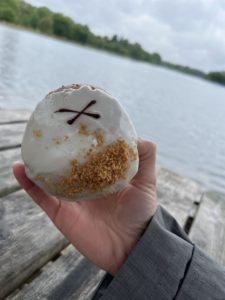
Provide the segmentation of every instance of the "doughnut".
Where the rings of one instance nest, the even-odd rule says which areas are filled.
[[[22,141],[21,153],[25,168],[25,172],[28,178],[43,190],[52,195],[57,196],[65,200],[73,201],[85,199],[92,199],[106,196],[114,193],[125,187],[137,173],[139,160],[137,148],[137,134],[130,118],[117,99],[101,88],[87,84],[72,84],[63,86],[49,93],[36,106],[27,124]]]

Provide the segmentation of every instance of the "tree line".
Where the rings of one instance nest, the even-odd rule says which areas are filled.
[[[138,60],[148,62],[152,64],[159,65],[172,69],[193,75],[225,85],[225,72],[213,72],[206,74],[199,70],[185,66],[170,63],[162,60],[161,56],[157,53],[150,53],[143,49],[139,43],[130,43],[127,39],[119,37],[116,35],[110,38],[106,36],[98,36],[91,32],[88,26],[77,23],[70,18],[60,13],[54,13],[46,7],[35,7],[21,0],[0,0],[0,20],[3,21],[30,28],[34,30],[42,33],[59,37],[85,45],[104,50],[128,57]]]

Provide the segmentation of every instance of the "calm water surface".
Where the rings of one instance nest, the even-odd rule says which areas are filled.
[[[118,98],[131,116],[139,135],[155,141],[158,146],[158,163],[179,173],[193,178],[199,181],[208,189],[219,190],[225,192],[225,88],[199,79],[146,64],[122,58],[106,53],[16,29],[0,25],[0,107],[22,108],[26,107],[33,109],[37,103],[48,91],[66,83],[81,82],[92,83],[103,87]]]

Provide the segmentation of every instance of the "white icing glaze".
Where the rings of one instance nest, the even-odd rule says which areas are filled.
[[[96,138],[92,135],[87,136],[79,134],[80,124],[86,124],[91,133],[100,128],[104,133],[105,140],[104,145],[108,145],[121,137],[137,152],[136,141],[137,136],[133,125],[128,115],[117,100],[103,90],[97,88],[93,90],[88,85],[84,85],[77,89],[69,88],[47,95],[37,106],[31,116],[26,128],[22,143],[22,157],[25,164],[26,175],[39,186],[52,194],[55,194],[54,189],[46,188],[40,180],[37,180],[37,176],[41,176],[54,179],[63,174],[64,170],[71,168],[70,161],[76,159],[81,165],[85,160],[81,153],[88,150],[97,144]],[[125,180],[121,180],[101,192],[93,192],[87,191],[77,194],[75,198],[94,198],[114,192],[125,186],[132,178],[136,174],[138,167],[138,158],[135,160],[131,160],[129,169]],[[84,114],[79,116],[73,124],[69,125],[67,121],[75,117],[78,113],[66,112],[55,113],[61,109],[68,109],[78,111],[82,111],[87,104],[92,100],[96,100],[96,104],[94,104],[85,111],[85,113],[91,113],[100,114],[99,120]],[[58,195],[64,198],[71,198],[67,195]],[[33,133],[38,131],[38,136]]]

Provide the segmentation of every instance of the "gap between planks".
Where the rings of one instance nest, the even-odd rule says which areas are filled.
[[[204,192],[203,192],[200,198],[195,200],[192,205],[192,207],[190,211],[189,215],[184,225],[184,231],[188,234],[190,233],[193,223],[198,213],[198,211],[200,207],[202,201],[204,197]]]
[[[70,243],[61,253],[60,257],[53,263],[50,262],[43,267],[41,271],[30,283],[23,285],[22,289],[16,291],[8,296],[7,300],[17,300],[22,299],[26,300],[39,298],[40,299],[50,299],[59,300],[64,299],[85,300],[90,299],[102,278],[106,272],[96,266],[88,260],[75,248]]]
[[[20,291],[24,289],[27,285],[31,284],[35,279],[42,275],[42,274],[48,266],[52,263],[56,261],[63,255],[63,251],[72,245],[70,243],[66,245],[57,253],[42,266],[31,274],[25,281],[18,286],[16,290],[15,290],[7,296],[7,300],[9,299],[13,299],[14,297],[15,296],[20,293]]]
[[[30,198],[24,191],[18,191],[18,192],[10,194],[0,199],[0,263],[1,267],[0,278],[0,299],[2,299],[16,289],[34,273],[47,263],[51,259],[56,257],[57,254],[69,244],[68,240],[56,229],[52,223],[44,213]]]
[[[14,121],[10,121],[0,122],[0,126],[3,125],[18,124],[23,123],[27,123],[27,120],[16,120]]]
[[[189,235],[192,241],[198,245],[201,249],[207,253],[212,257],[219,263],[225,265],[225,250],[224,246],[225,242],[225,194],[218,192],[211,191],[207,191],[204,195],[200,206],[198,210],[197,216],[194,221]]]
[[[24,133],[26,127],[26,123],[21,123],[17,124],[9,124],[1,125],[0,128],[0,137],[1,135],[0,144],[0,149],[2,150],[9,149],[13,148],[20,147],[21,143]]]
[[[13,149],[20,148],[21,147],[21,143],[18,144],[6,146],[2,146],[0,147],[0,151],[3,151]]]

